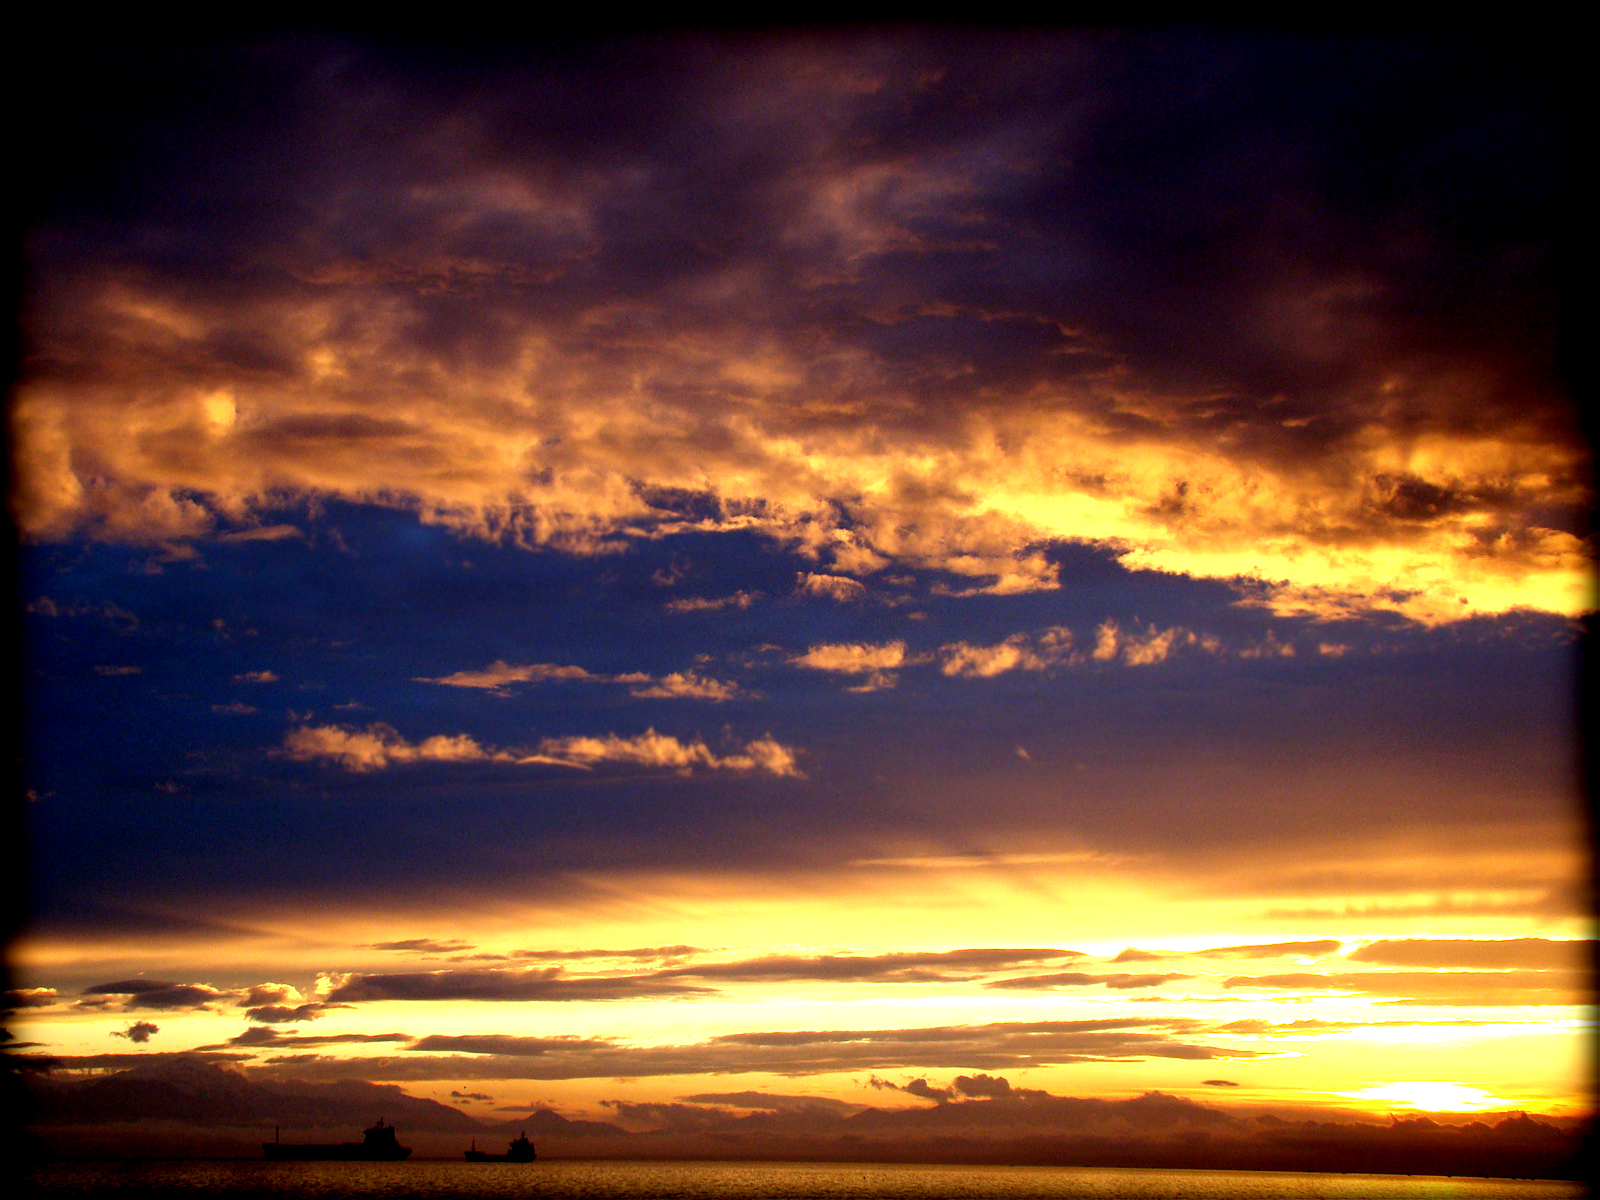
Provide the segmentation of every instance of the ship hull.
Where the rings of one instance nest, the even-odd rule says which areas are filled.
[[[411,1152],[410,1148],[398,1147],[376,1152],[364,1144],[356,1143],[316,1145],[297,1145],[274,1143],[263,1143],[264,1156],[270,1160],[293,1161],[398,1161],[407,1158]]]

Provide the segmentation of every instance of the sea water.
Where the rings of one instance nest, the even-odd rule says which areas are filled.
[[[506,1200],[924,1200],[1416,1200],[1567,1200],[1589,1194],[1584,1186],[1572,1182],[1341,1174],[1017,1166],[964,1166],[881,1164],[590,1161],[540,1161],[532,1164],[443,1162],[359,1163],[268,1162],[260,1160],[207,1160],[203,1161],[142,1161],[39,1164],[30,1174],[34,1195],[41,1197],[110,1197],[114,1200],[192,1200],[213,1195],[300,1200],[362,1200],[401,1197]]]

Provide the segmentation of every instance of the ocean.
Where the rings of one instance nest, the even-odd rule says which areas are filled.
[[[31,1172],[32,1195],[43,1197],[109,1197],[115,1200],[189,1200],[219,1194],[277,1200],[354,1200],[416,1198],[514,1200],[922,1200],[1430,1200],[1572,1200],[1589,1194],[1583,1185],[1571,1182],[1369,1175],[1147,1169],[870,1164],[593,1161],[555,1160],[526,1164],[425,1161],[393,1163],[278,1163],[253,1160],[141,1161],[41,1164]]]

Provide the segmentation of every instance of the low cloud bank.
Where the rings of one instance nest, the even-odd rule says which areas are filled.
[[[1244,1109],[1221,1109],[1157,1091],[1124,1100],[1066,1097],[1012,1085],[1006,1077],[979,1073],[957,1076],[942,1087],[922,1077],[901,1084],[873,1077],[871,1087],[932,1102],[911,1107],[879,1108],[819,1097],[755,1092],[695,1094],[668,1103],[603,1100],[611,1120],[572,1120],[544,1106],[502,1123],[479,1120],[447,1105],[408,1096],[399,1088],[348,1077],[334,1084],[248,1072],[200,1057],[147,1055],[134,1069],[76,1079],[40,1071],[28,1076],[34,1114],[30,1132],[37,1148],[56,1154],[120,1151],[137,1156],[225,1145],[253,1157],[263,1129],[276,1125],[309,1142],[323,1129],[347,1135],[382,1110],[406,1140],[439,1157],[457,1158],[465,1141],[525,1129],[535,1136],[543,1156],[1001,1163],[1577,1178],[1583,1130],[1579,1122],[1535,1120],[1521,1114],[1389,1121],[1309,1120]]]

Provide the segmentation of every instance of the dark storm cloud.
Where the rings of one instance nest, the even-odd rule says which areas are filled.
[[[121,1037],[135,1043],[148,1043],[152,1036],[160,1031],[160,1027],[154,1023],[143,1021],[132,1023],[125,1031],[112,1031],[110,1036]]]
[[[1130,519],[1183,556],[1213,533],[1298,552],[1383,543],[1517,572],[1577,570],[1573,515],[1583,504],[1583,468],[1555,364],[1556,98],[1532,63],[1476,46],[1416,37],[912,33],[657,38],[501,59],[475,68],[355,39],[287,38],[75,60],[34,209],[34,383],[19,406],[20,508],[29,530],[163,543],[257,522],[274,495],[379,498],[474,534],[595,553],[649,531],[759,527],[831,558],[795,575],[860,583],[889,561],[951,571],[969,593],[1053,588],[1059,579],[1038,545],[1052,536],[1124,539]],[[1027,501],[986,516],[978,501],[1009,486],[1031,495],[1126,499],[1079,528],[1043,527]],[[1425,477],[1384,451],[1396,436],[1448,446]],[[165,413],[127,437],[129,380],[143,410]],[[1472,447],[1494,434],[1512,460],[1485,464]],[[59,145],[97,147],[62,162]]]

